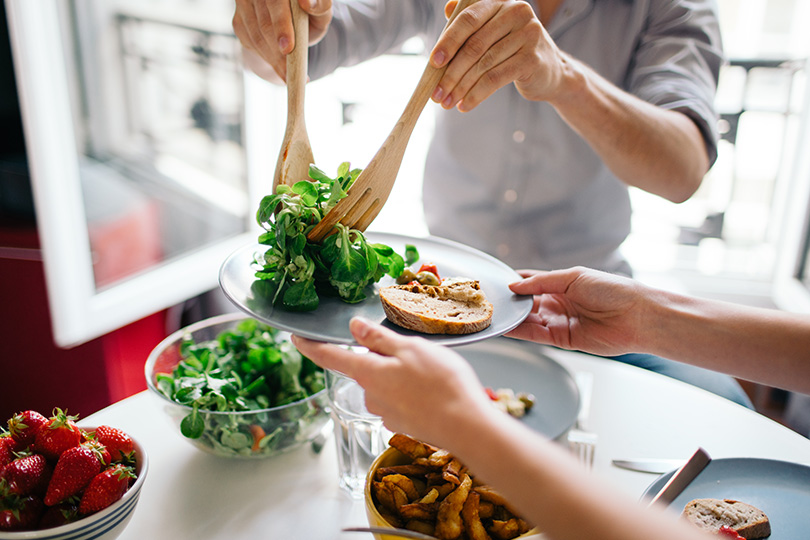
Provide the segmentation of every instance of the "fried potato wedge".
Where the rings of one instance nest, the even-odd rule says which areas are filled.
[[[457,488],[452,492],[446,496],[439,506],[435,531],[436,537],[442,540],[453,540],[459,537],[463,529],[463,524],[461,516],[461,511],[469,493],[472,485],[471,477],[465,474]]]
[[[480,496],[473,491],[468,494],[461,511],[464,527],[470,540],[492,540],[487,532],[479,516],[479,506]]]
[[[412,438],[404,434],[396,433],[391,438],[389,441],[389,445],[397,449],[404,454],[414,459],[425,458],[429,456],[439,449],[432,446]]]
[[[445,450],[439,449],[402,434],[395,434],[388,443],[402,454],[396,465],[381,467],[375,471],[370,483],[372,498],[376,507],[385,520],[395,527],[403,527],[425,533],[441,540],[510,540],[529,531],[532,526],[518,516],[498,492],[472,475],[461,461]]]

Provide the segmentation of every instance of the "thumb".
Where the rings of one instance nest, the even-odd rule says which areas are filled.
[[[580,276],[581,272],[576,269],[570,269],[566,270],[559,270],[547,272],[540,271],[522,280],[509,285],[510,290],[517,294],[529,295],[550,294],[559,294],[566,293],[571,284]]]
[[[299,4],[304,11],[311,15],[318,16],[329,12],[332,7],[332,0],[299,0]]]
[[[393,331],[362,317],[353,317],[350,323],[350,331],[360,345],[367,348],[371,351],[386,356],[395,356],[403,338],[398,334]]]

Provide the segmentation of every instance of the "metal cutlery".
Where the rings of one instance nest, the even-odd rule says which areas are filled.
[[[698,448],[685,464],[675,472],[658,493],[654,495],[650,501],[648,506],[658,503],[669,504],[687,487],[710,462],[711,458],[707,452],[702,448]]]
[[[686,460],[682,459],[650,459],[643,458],[639,459],[620,459],[612,460],[612,464],[617,467],[637,472],[660,474],[668,472],[683,466]]]
[[[570,429],[567,435],[567,441],[568,447],[588,469],[592,469],[596,445],[598,439],[598,435],[588,430],[587,425],[590,410],[593,380],[593,375],[589,372],[577,372],[575,375],[575,381],[579,390],[580,400],[580,406],[574,428]]]
[[[435,538],[419,532],[406,529],[378,527],[347,527],[342,529],[343,532],[367,532],[377,534],[422,540],[436,540]]]

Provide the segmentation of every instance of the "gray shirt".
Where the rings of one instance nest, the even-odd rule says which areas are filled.
[[[618,249],[630,231],[631,206],[627,186],[612,174],[588,144],[567,125],[549,104],[524,100],[512,85],[507,85],[470,112],[439,111],[434,136],[427,158],[423,189],[424,208],[431,234],[452,239],[488,252],[515,268],[553,269],[581,265],[627,274],[631,271]],[[712,104],[723,55],[714,0],[564,0],[547,30],[560,48],[591,67],[612,83],[650,103],[687,114],[701,130],[712,163],[716,157],[716,114]],[[314,78],[392,50],[413,36],[422,35],[431,49],[445,23],[442,0],[334,0],[335,19],[325,39],[310,51],[310,75]]]

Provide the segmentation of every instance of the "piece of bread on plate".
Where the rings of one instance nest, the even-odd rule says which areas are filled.
[[[772,534],[768,516],[761,510],[747,503],[729,499],[702,498],[693,500],[686,504],[682,516],[695,525],[706,531],[717,533],[722,526],[727,526],[737,531],[738,535],[750,540],[764,538]]]
[[[490,326],[493,312],[493,305],[487,300],[477,280],[467,280],[432,286],[415,283],[382,287],[379,294],[386,317],[393,323],[404,328],[427,334],[467,334],[480,331]]]

